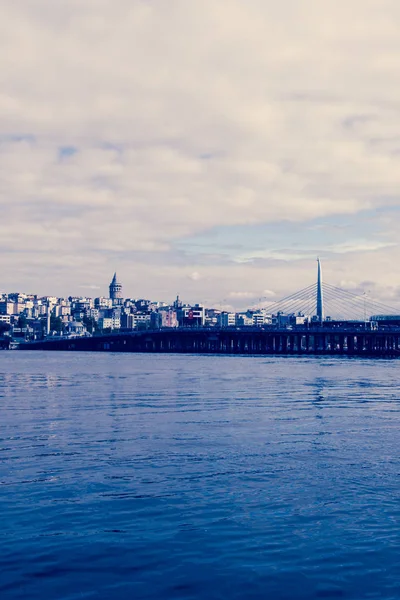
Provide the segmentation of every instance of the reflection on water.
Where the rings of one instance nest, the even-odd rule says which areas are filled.
[[[178,356],[4,352],[0,353],[0,508],[2,517],[0,565],[0,598],[14,599],[135,598],[400,598],[400,583],[399,402],[396,361],[319,358]]]

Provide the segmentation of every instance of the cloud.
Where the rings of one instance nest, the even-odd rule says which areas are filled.
[[[255,298],[257,294],[253,292],[246,291],[242,291],[238,292],[231,292],[229,293],[229,297],[235,299],[251,299]]]
[[[354,241],[336,245],[328,247],[327,250],[333,252],[340,254],[345,254],[353,252],[369,252],[382,249],[396,247],[398,244],[395,242],[384,242],[364,240],[354,240]]]
[[[99,290],[100,288],[100,286],[92,284],[85,284],[78,286],[82,289]]]
[[[194,271],[187,277],[193,281],[197,281],[201,279],[201,275],[196,271]]]
[[[397,28],[400,6],[395,0],[353,0],[349,3],[305,2],[261,0],[204,0],[198,4],[180,0],[144,2],[140,0],[89,0],[83,4],[77,0],[5,2],[0,6],[0,188],[2,271],[5,288],[32,286],[40,293],[68,294],[89,279],[106,285],[116,265],[131,295],[136,290],[173,297],[177,286],[186,294],[194,294],[190,274],[201,273],[205,296],[218,300],[232,290],[271,287],[284,293],[305,280],[318,248],[303,243],[297,248],[267,242],[257,251],[250,245],[228,252],[230,262],[217,254],[204,266],[195,247],[190,258],[178,246],[184,238],[188,250],[190,240],[217,227],[283,222],[305,225],[319,217],[327,223],[338,215],[350,220],[367,211],[389,211],[398,205],[400,141],[398,75],[400,44]],[[348,255],[346,266],[331,258],[335,280],[373,277],[383,290],[390,287],[394,271],[387,262],[400,260],[393,222],[381,225],[380,238],[371,240],[363,233],[361,221],[349,235],[355,238],[326,245],[326,253]],[[273,261],[294,261],[292,266],[276,268]]]

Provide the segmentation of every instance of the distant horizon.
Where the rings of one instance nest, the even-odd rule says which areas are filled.
[[[93,300],[97,298],[110,298],[110,284],[117,282],[122,288],[120,297],[124,300],[144,300],[154,303],[162,303],[171,307],[178,298],[186,306],[193,306],[197,304],[208,309],[226,312],[238,312],[264,310],[273,312],[274,308],[288,314],[302,314],[310,316],[323,314],[324,318],[331,317],[338,313],[338,307],[342,304],[342,311],[348,305],[349,315],[354,311],[353,316],[346,317],[356,319],[356,313],[363,310],[365,319],[368,311],[368,318],[374,315],[390,314],[394,315],[400,313],[400,307],[384,303],[373,297],[365,290],[357,291],[337,287],[325,282],[321,276],[322,292],[318,293],[318,284],[322,262],[318,257],[317,262],[317,276],[314,283],[299,290],[293,290],[286,296],[277,299],[270,292],[263,296],[257,298],[249,296],[235,298],[237,304],[207,303],[198,298],[192,301],[182,297],[178,292],[173,299],[165,299],[157,296],[151,297],[143,294],[133,295],[125,292],[123,282],[116,270],[104,293],[88,294],[79,294],[67,293],[66,295],[44,294],[23,291],[1,292],[9,296],[20,294],[42,298],[55,298],[59,299],[78,298],[87,298]],[[101,292],[100,285],[95,290]]]

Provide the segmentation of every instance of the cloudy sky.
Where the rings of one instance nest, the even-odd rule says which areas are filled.
[[[103,295],[116,269],[127,296],[172,300],[178,292],[184,300],[224,306],[247,306],[261,297],[276,298],[311,284],[315,278],[317,255],[323,259],[325,280],[350,289],[373,291],[374,296],[393,305],[400,295],[400,3],[396,0],[40,0],[0,0],[0,227],[1,268],[0,291],[24,291],[45,294]]]

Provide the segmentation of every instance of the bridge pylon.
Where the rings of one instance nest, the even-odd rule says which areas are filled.
[[[321,262],[319,258],[317,258],[318,269],[317,272],[317,302],[316,315],[319,322],[322,323],[324,319],[324,307],[323,296],[322,275],[322,271]]]

